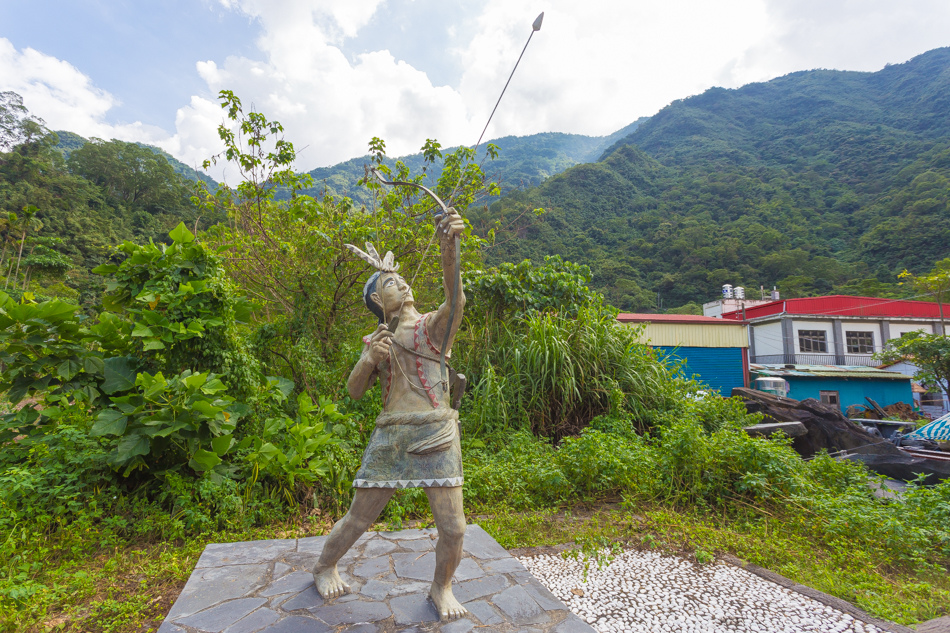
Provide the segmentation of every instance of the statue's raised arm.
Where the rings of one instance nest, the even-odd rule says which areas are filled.
[[[445,299],[429,322],[430,336],[441,342],[446,354],[451,348],[462,319],[465,297],[461,284],[460,263],[460,237],[464,231],[464,221],[454,208],[449,207],[440,219],[436,229],[439,234],[440,241]],[[456,291],[456,283],[460,284]]]

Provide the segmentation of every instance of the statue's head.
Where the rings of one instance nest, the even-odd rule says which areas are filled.
[[[351,244],[344,245],[348,250],[377,269],[364,285],[363,296],[365,304],[381,323],[394,316],[398,313],[403,305],[410,305],[413,301],[412,292],[405,280],[398,274],[399,264],[395,263],[393,253],[389,250],[384,257],[380,256],[373,244],[366,242],[366,252]]]
[[[364,286],[363,293],[364,302],[368,308],[378,319],[381,324],[387,317],[391,318],[397,314],[402,306],[412,304],[414,300],[411,289],[406,281],[397,272],[377,271],[369,278]]]

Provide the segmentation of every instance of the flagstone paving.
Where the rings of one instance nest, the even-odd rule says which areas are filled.
[[[321,552],[326,536],[207,545],[189,580],[158,633],[393,633],[401,631],[467,633],[478,626],[479,633],[594,633],[592,628],[574,614],[478,525],[470,525],[465,536],[464,557],[455,575],[454,594],[470,612],[466,617],[442,624],[427,594],[434,569],[437,531],[429,529],[366,533],[339,563],[341,575],[351,588],[351,593],[325,602],[316,591],[310,571]]]

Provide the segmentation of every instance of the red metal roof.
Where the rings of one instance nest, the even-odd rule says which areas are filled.
[[[817,297],[789,299],[748,307],[744,311],[746,319],[754,319],[783,313],[805,315],[852,316],[881,318],[885,317],[930,318],[935,319],[939,318],[939,305],[932,302],[839,295]],[[722,314],[723,319],[742,320],[743,316],[742,310]]]
[[[696,315],[658,314],[636,313],[620,313],[617,317],[618,321],[623,322],[644,323],[642,322],[665,323],[677,323],[700,324],[723,325],[736,325],[735,320],[729,321],[725,321],[719,318]]]

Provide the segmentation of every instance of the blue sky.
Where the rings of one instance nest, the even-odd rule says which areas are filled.
[[[108,113],[111,121],[141,120],[172,129],[177,108],[193,94],[201,93],[206,87],[195,71],[195,60],[232,55],[255,55],[254,39],[261,29],[255,20],[217,5],[189,0],[127,0],[123,1],[87,0],[32,0],[0,2],[0,36],[9,39],[18,50],[29,47],[69,62],[92,77],[98,87],[118,96],[121,102]]]
[[[233,89],[243,100],[284,123],[288,137],[301,149],[300,170],[331,164],[362,154],[371,136],[385,137],[392,154],[415,152],[427,138],[438,138],[443,144],[474,143],[539,11],[546,11],[544,26],[534,39],[489,131],[489,137],[550,131],[605,135],[680,98],[714,86],[734,87],[813,67],[871,71],[950,43],[950,4],[944,0],[731,0],[722,4],[699,0],[478,0],[30,0],[0,0],[0,89],[20,92],[27,106],[53,129],[66,129],[88,136],[140,140],[159,145],[192,165],[219,150],[215,128],[223,120],[215,96],[220,89]]]

